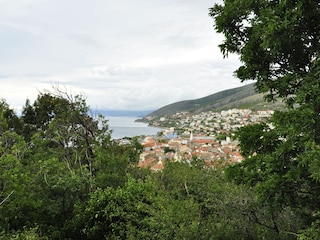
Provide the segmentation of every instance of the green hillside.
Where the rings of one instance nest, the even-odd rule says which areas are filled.
[[[148,116],[161,116],[173,114],[179,112],[186,111],[196,113],[208,111],[217,111],[234,108],[249,108],[253,110],[276,109],[280,109],[284,106],[281,102],[271,103],[265,102],[262,94],[257,93],[255,89],[254,83],[243,86],[226,90],[201,98],[193,100],[187,100],[174,103],[165,106],[149,114]]]

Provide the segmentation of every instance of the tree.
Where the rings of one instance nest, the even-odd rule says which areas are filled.
[[[103,189],[98,189],[91,195],[87,205],[83,208],[79,208],[74,222],[81,225],[74,228],[78,230],[77,238],[84,237],[87,239],[192,239],[197,238],[195,234],[198,226],[198,206],[192,199],[178,200],[171,198],[169,194],[163,191],[156,182],[152,178],[148,177],[145,181],[129,178],[123,187],[119,188],[114,188],[110,187]]]
[[[5,100],[0,100],[0,121],[1,119],[0,126],[0,131],[11,130],[9,131],[14,131],[20,133],[22,130],[22,123],[19,118],[16,114],[13,109],[11,109],[7,103],[6,104]]]
[[[319,10],[320,6],[317,1],[307,1],[303,0],[289,1],[258,1],[250,0],[244,2],[240,0],[225,0],[223,5],[216,4],[210,11],[210,15],[215,19],[215,29],[219,32],[224,34],[226,40],[220,46],[224,56],[228,56],[228,53],[238,53],[243,64],[236,72],[237,76],[243,81],[248,80],[257,80],[257,86],[260,91],[265,92],[269,91],[270,97],[278,95],[281,97],[290,97],[289,94],[295,94],[301,90],[307,81],[306,77],[311,75],[319,66],[320,27],[318,23],[320,19]]]
[[[292,226],[298,223],[293,213],[287,210],[276,216],[269,212],[267,206],[258,205],[253,191],[245,186],[237,185],[225,179],[224,168],[219,171],[203,167],[199,167],[198,163],[194,164],[179,162],[172,163],[168,162],[165,166],[163,172],[158,175],[160,184],[171,198],[176,199],[182,203],[186,200],[191,200],[198,205],[197,216],[198,226],[195,235],[197,239],[275,239],[279,234],[274,231],[274,221],[278,222],[276,226],[281,231],[292,231]]]
[[[215,19],[215,29],[219,32],[224,34],[225,38],[224,42],[220,46],[221,50],[226,58],[229,53],[235,53],[240,55],[240,59],[243,65],[238,68],[235,72],[236,76],[242,81],[251,80],[256,80],[256,86],[259,92],[266,93],[267,99],[274,100],[278,97],[285,99],[289,106],[296,104],[305,105],[314,111],[314,137],[317,143],[320,144],[320,103],[319,99],[320,93],[319,79],[320,73],[320,59],[319,55],[320,47],[320,4],[316,1],[297,0],[295,1],[259,1],[251,0],[247,1],[235,0],[225,0],[223,5],[216,4],[210,10],[209,15]]]
[[[111,138],[107,123],[103,116],[90,116],[89,108],[86,103],[84,95],[78,95],[74,97],[67,92],[56,88],[54,93],[47,92],[40,93],[33,106],[27,101],[22,113],[22,120],[31,132],[24,136],[34,142],[38,141],[38,146],[42,146],[44,152],[48,151],[52,151],[55,156],[65,163],[67,168],[71,171],[75,168],[84,167],[88,169],[92,178],[94,171],[92,164],[95,156],[94,147],[108,142]]]
[[[229,170],[229,175],[237,181],[252,186],[255,190],[260,202],[269,205],[272,212],[282,211],[288,207],[300,212],[306,226],[316,221],[318,214],[311,214],[319,211],[319,193],[320,119],[320,24],[320,3],[316,1],[303,0],[287,1],[283,0],[275,1],[258,1],[224,0],[222,4],[216,4],[210,10],[209,15],[214,18],[216,31],[225,35],[225,41],[219,46],[225,58],[230,53],[239,54],[242,65],[234,72],[241,81],[255,80],[257,90],[265,95],[267,100],[273,101],[279,99],[284,99],[288,107],[288,111],[276,113],[268,124],[262,124],[244,128],[238,134],[243,155],[246,157],[243,163],[233,166]]]
[[[111,187],[122,193],[128,184],[128,176],[135,176],[140,179],[146,179],[147,174],[136,167],[142,148],[137,138],[133,138],[130,145],[120,145],[111,139],[108,121],[101,115],[92,115],[83,95],[74,96],[57,88],[52,92],[47,91],[39,94],[35,102],[31,104],[27,99],[20,118],[9,107],[4,101],[0,102],[0,237],[5,239],[36,238],[64,239],[74,237],[73,233],[79,234],[81,229],[73,229],[80,223],[74,223],[76,210],[75,205],[79,209],[85,209],[89,202],[90,198],[108,189],[113,193],[118,191],[111,191]],[[134,211],[139,202],[134,202],[128,212]],[[122,196],[119,200],[126,202],[126,196]],[[118,228],[120,232],[123,225],[119,222]],[[131,234],[140,234],[137,229],[132,229],[135,233]],[[135,216],[128,213],[133,222]]]
[[[28,195],[29,184],[33,179],[25,165],[25,159],[29,151],[26,143],[22,137],[18,135],[15,131],[21,131],[19,124],[14,124],[20,122],[18,118],[5,102],[1,102],[0,105],[0,220],[0,232],[6,229],[16,229],[28,222],[28,217],[24,216],[23,211],[27,216],[30,212],[25,207],[29,203]]]
[[[142,151],[142,147],[137,138],[133,138],[130,144],[120,145],[116,142],[112,141],[96,146],[94,150],[96,154],[95,160],[93,164],[93,168],[95,169],[95,182],[96,186],[101,188],[112,187],[122,187],[126,183],[128,174],[133,175],[137,175],[144,170],[137,169],[137,165],[139,158],[139,156]]]

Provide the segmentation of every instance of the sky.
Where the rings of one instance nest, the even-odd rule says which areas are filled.
[[[215,32],[213,19],[208,16],[209,10],[217,0],[89,0],[0,0],[0,98],[4,99],[14,109],[20,109],[28,98],[32,103],[42,91],[47,90],[51,91],[54,86],[59,86],[75,95],[82,94],[86,96],[88,105],[93,109],[118,110],[155,110],[165,105],[179,101],[200,98],[223,90],[245,85],[232,75],[240,65],[237,55],[224,59],[218,46],[223,40],[223,36]]]

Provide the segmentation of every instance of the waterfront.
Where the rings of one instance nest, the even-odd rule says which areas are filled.
[[[148,126],[148,124],[140,122],[135,122],[135,120],[139,118],[137,117],[130,117],[116,116],[112,116],[110,117],[106,117],[109,121],[109,127],[112,131],[112,138],[114,139],[118,139],[126,137],[131,137],[143,135],[157,135],[157,133],[162,130],[159,128],[152,127]]]

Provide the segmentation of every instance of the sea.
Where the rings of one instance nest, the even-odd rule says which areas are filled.
[[[140,117],[124,116],[110,116],[105,118],[109,120],[108,125],[109,123],[109,129],[113,131],[112,132],[111,137],[114,139],[120,139],[126,137],[132,137],[137,136],[146,135],[150,136],[157,135],[158,132],[162,130],[162,129],[154,127],[150,127],[147,123],[138,122],[134,121]]]

